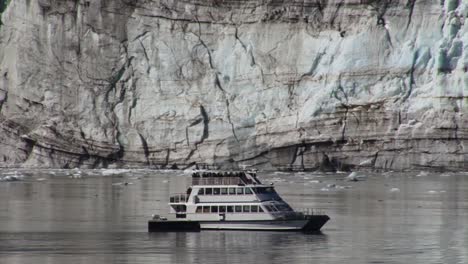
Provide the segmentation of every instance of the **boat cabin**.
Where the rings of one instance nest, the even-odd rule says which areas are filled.
[[[273,185],[263,185],[257,178],[255,172],[193,172],[190,186],[185,193],[171,195],[169,204],[171,207],[171,213],[175,214],[177,218],[186,218],[192,220],[211,220],[215,221],[251,219],[254,220],[275,219],[279,217],[284,217],[293,212],[292,208],[285,202],[281,198],[275,190]]]

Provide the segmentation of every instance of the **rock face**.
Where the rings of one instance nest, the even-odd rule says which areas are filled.
[[[468,169],[468,2],[460,0],[430,1],[314,0],[152,0],[13,0],[3,13],[0,34],[0,166],[55,167],[155,166],[162,167],[208,164],[227,168],[250,164],[265,169],[330,169],[369,168],[393,170],[430,168],[459,170]]]

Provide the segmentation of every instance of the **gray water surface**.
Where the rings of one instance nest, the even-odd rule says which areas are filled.
[[[323,228],[321,234],[226,231],[203,231],[199,233],[147,233],[147,220],[155,213],[164,214],[168,212],[167,202],[169,194],[185,191],[189,175],[180,171],[122,170],[0,170],[0,263],[67,263],[243,263],[427,263],[468,263],[468,173],[362,173],[367,177],[361,182],[348,182],[343,180],[348,174],[278,173],[259,173],[260,180],[274,183],[278,192],[295,208],[312,208],[324,210],[332,218]]]

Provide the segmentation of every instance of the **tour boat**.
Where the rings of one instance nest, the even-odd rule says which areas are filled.
[[[259,230],[282,231],[318,231],[330,218],[326,215],[314,210],[309,210],[302,212],[293,210],[290,205],[283,200],[275,190],[274,185],[263,184],[257,177],[255,171],[223,172],[202,171],[193,173],[191,185],[185,193],[171,195],[169,200],[170,210],[173,220],[156,215],[148,223],[149,232],[180,231],[218,230]]]

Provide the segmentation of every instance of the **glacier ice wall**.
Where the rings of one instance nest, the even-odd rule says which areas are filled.
[[[468,168],[468,118],[468,2],[459,0],[432,1],[314,0],[196,0],[11,0],[2,17],[3,24],[0,29],[0,166],[53,167],[74,167],[141,166],[172,167],[205,164],[228,168],[246,164],[268,169],[361,169],[368,168],[394,170],[430,168],[460,170]]]

